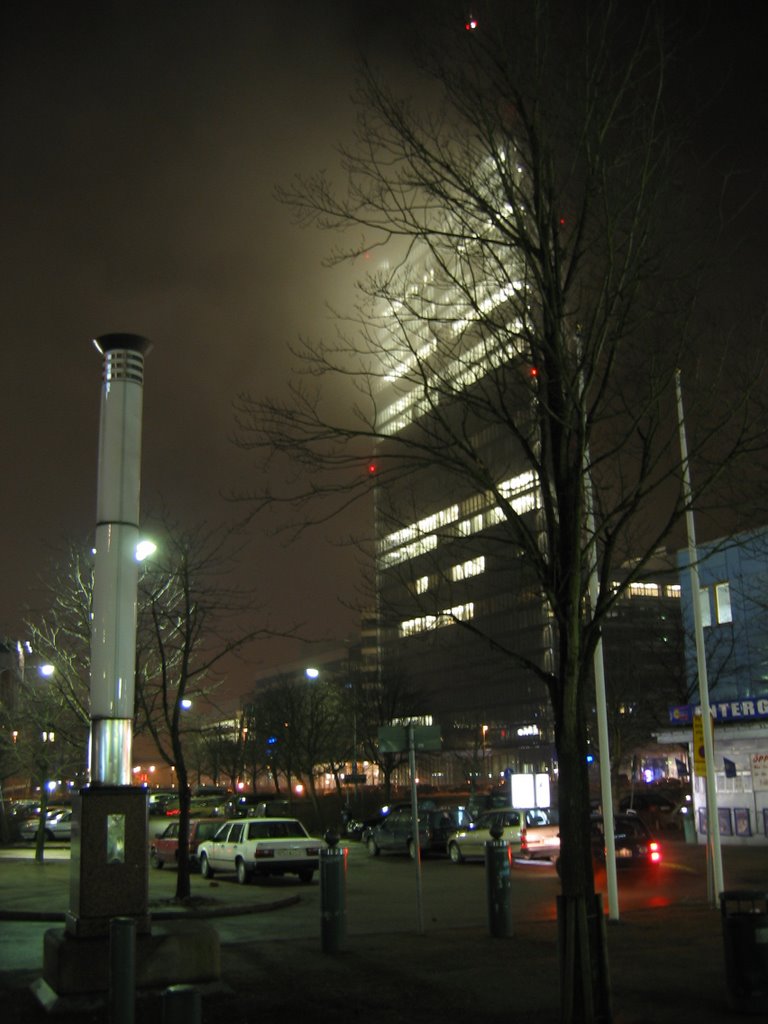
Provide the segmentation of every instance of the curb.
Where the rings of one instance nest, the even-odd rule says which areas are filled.
[[[149,917],[154,920],[197,919],[243,916],[249,914],[274,911],[298,904],[301,900],[301,896],[296,895],[266,904],[261,904],[198,908],[190,908],[180,907],[172,909],[149,910]],[[63,923],[66,918],[66,912],[23,910],[17,911],[0,909],[0,920],[10,921],[53,922]]]

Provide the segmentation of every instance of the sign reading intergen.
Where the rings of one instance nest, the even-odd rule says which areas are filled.
[[[737,700],[711,703],[712,718],[716,721],[754,720],[768,718],[768,697]],[[671,723],[680,725],[691,724],[699,705],[688,705],[670,707],[669,718]]]

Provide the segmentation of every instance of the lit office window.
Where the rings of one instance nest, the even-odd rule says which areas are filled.
[[[637,597],[647,597],[658,598],[660,595],[660,588],[658,584],[648,583],[642,583],[636,582],[630,584],[629,589],[630,596]]]
[[[717,622],[720,624],[732,622],[732,613],[729,584],[730,583],[724,582],[715,585],[714,589],[715,593],[715,605]]]
[[[451,577],[453,581],[461,581],[479,575],[485,571],[485,556],[480,556],[460,564],[454,565],[451,570]]]
[[[454,624],[458,621],[470,621],[474,616],[474,602],[469,602],[443,611],[437,614],[425,615],[401,622],[399,629],[400,637],[406,637],[411,636],[434,629],[443,628]]]
[[[681,586],[678,584],[670,584],[665,587],[665,593],[666,597],[680,600],[681,596]]]
[[[701,588],[699,594],[702,624],[703,627],[707,627],[711,626],[712,621],[709,591],[708,588]]]
[[[425,593],[428,589],[429,585],[429,576],[422,576],[415,581],[415,592],[420,595]]]

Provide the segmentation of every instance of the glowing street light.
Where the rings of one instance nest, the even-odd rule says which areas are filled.
[[[142,562],[151,557],[157,550],[157,545],[151,539],[145,538],[137,542],[135,549],[135,560],[138,562]]]

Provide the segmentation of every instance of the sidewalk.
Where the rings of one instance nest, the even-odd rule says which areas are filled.
[[[550,921],[515,921],[514,935],[506,939],[490,938],[487,929],[442,927],[417,933],[351,935],[342,953],[323,954],[317,929],[299,939],[222,944],[222,987],[203,997],[203,1024],[247,1024],[277,1016],[284,1022],[312,1020],[313,1024],[361,1019],[367,1024],[402,1024],[443,1019],[452,1024],[478,1021],[511,1024],[555,1024],[559,1019],[557,927],[554,915]],[[720,913],[703,903],[654,907],[623,914],[620,922],[606,925],[615,1024],[734,1024],[751,1019],[729,1007]],[[64,912],[67,898],[63,864],[38,865],[0,862],[0,915]],[[48,1019],[27,988],[41,970],[4,970],[0,967],[3,1020],[9,1024],[33,1024]],[[728,851],[728,887],[768,891],[768,848]],[[243,904],[252,913],[269,908],[270,892],[255,886],[222,886],[212,906],[195,908],[223,916]],[[138,1012],[142,1024],[161,1024],[162,1000],[157,996],[142,998]],[[105,1013],[56,1015],[61,1024],[106,1020]],[[174,872],[157,872],[151,880],[154,894],[160,884],[172,892]],[[164,909],[152,895],[152,916]]]

